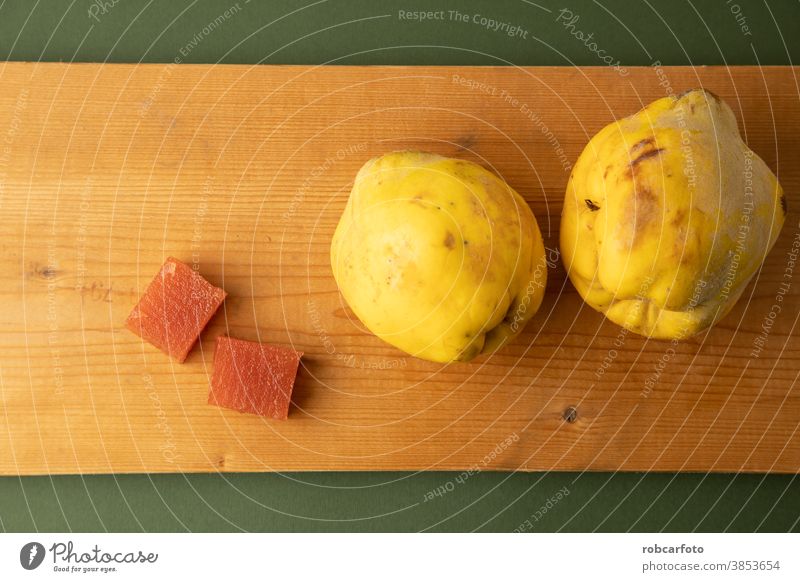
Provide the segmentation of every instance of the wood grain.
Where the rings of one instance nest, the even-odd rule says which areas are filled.
[[[127,472],[429,469],[761,471],[800,471],[800,394],[796,384],[800,363],[800,284],[787,255],[800,234],[800,106],[797,68],[633,68],[625,78],[606,68],[475,68],[117,65],[0,63],[0,278],[0,474]],[[789,216],[778,244],[734,311],[711,332],[674,346],[625,333],[582,304],[556,259],[543,308],[521,336],[500,355],[445,367],[405,356],[364,331],[340,299],[329,268],[328,245],[357,168],[369,157],[392,149],[419,148],[475,160],[495,169],[530,201],[551,250],[556,248],[558,219],[570,166],[592,134],[616,117],[628,115],[653,99],[700,85],[729,101],[751,146],[778,173],[788,196]],[[306,353],[288,422],[275,422],[206,405],[213,341],[220,333],[295,346]],[[184,365],[176,364],[123,328],[123,323],[142,290],[168,254],[192,264],[230,296]],[[791,286],[782,301],[776,300],[783,282]],[[761,337],[766,342],[757,358],[753,351]]]

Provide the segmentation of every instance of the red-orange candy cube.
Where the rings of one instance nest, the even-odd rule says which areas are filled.
[[[212,285],[189,266],[176,259],[170,257],[166,261],[141,298],[139,302],[126,320],[126,327],[133,332],[179,362],[184,361],[200,334],[226,297],[225,291]]]
[[[240,340],[224,336],[217,338],[214,365],[208,403],[242,412],[283,420],[287,418],[294,384],[302,352],[298,352],[292,349],[255,342]]]

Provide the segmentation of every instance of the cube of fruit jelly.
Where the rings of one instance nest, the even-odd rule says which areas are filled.
[[[208,403],[235,410],[283,420],[287,418],[293,388],[302,352],[298,352],[292,349],[226,337],[217,337],[214,366]]]
[[[226,297],[225,291],[212,285],[190,267],[178,260],[170,257],[166,261],[141,298],[139,302],[126,320],[127,328],[178,361],[183,362],[204,328]]]

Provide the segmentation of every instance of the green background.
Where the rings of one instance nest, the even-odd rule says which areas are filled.
[[[455,480],[456,473],[329,473],[313,474],[67,476],[0,479],[0,529],[7,531],[472,531],[512,531],[528,519],[534,531],[795,531],[800,529],[800,481],[793,476],[548,473],[544,474],[478,474],[426,503],[426,493]],[[581,18],[575,28],[594,32],[597,43],[624,65],[648,65],[659,59],[664,65],[741,64],[793,64],[800,54],[800,5],[797,0],[775,1],[585,1],[494,2],[352,1],[263,2],[239,0],[237,14],[218,25],[182,61],[199,63],[500,64],[569,66],[602,64],[598,58],[554,20],[559,10],[566,7]],[[236,1],[97,0],[8,0],[0,3],[0,59],[44,61],[170,62],[203,29]],[[526,40],[488,31],[475,24],[444,21],[422,23],[398,20],[398,12],[426,9],[477,13],[527,29]],[[532,516],[564,486],[569,493],[537,519]],[[742,17],[751,34],[745,35],[740,27]]]

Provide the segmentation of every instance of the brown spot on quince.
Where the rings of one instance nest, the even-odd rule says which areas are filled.
[[[631,164],[631,166],[634,170],[637,165],[646,160],[660,155],[664,150],[663,148],[657,148],[641,153]]]
[[[632,146],[631,150],[631,154],[635,153],[636,151],[644,148],[649,145],[655,145],[655,138],[652,136],[641,140]]]
[[[685,220],[687,215],[685,209],[681,209],[676,211],[673,217],[670,222],[671,226],[677,229],[682,226]]]
[[[647,227],[659,220],[659,207],[657,197],[650,188],[642,186],[634,188],[633,196],[630,197],[625,213],[625,220],[623,221],[622,228],[631,228],[630,247],[634,247],[643,236]]]

